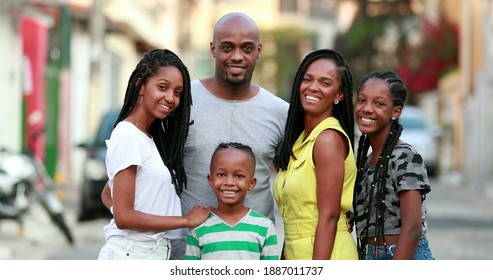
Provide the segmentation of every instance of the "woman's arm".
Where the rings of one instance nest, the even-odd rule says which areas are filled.
[[[399,193],[400,205],[400,210],[402,225],[401,234],[400,232],[399,238],[396,244],[396,250],[392,259],[412,259],[414,255],[422,234],[421,207],[421,190],[404,190]]]
[[[111,191],[109,187],[109,182],[107,181],[102,191],[101,196],[102,201],[106,208],[110,209],[112,205],[112,203]]]
[[[134,165],[122,170],[115,175],[113,190],[113,214],[116,225],[121,229],[128,229],[148,231],[163,231],[181,228],[193,228],[199,225],[207,219],[212,210],[211,206],[207,208],[198,205],[194,206],[186,216],[161,216],[149,214],[134,210],[135,190],[136,166]]]
[[[347,141],[345,137],[337,131],[333,130],[326,130],[319,135],[315,143],[313,154],[313,158],[316,170],[317,178],[317,204],[319,215],[315,236],[313,254],[313,259],[330,259],[334,245],[337,229],[337,225],[340,215],[341,200],[344,178],[344,162],[349,150]]]

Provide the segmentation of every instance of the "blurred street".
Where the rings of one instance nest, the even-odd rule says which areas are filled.
[[[428,222],[428,237],[432,251],[436,259],[449,260],[492,260],[493,240],[493,196],[491,194],[481,194],[467,186],[457,187],[452,187],[443,180],[434,180],[431,182],[432,192],[427,196]]]
[[[108,223],[108,219],[99,219],[81,223],[77,222],[77,207],[79,199],[79,190],[75,188],[67,188],[63,188],[65,196],[64,203],[65,209],[65,219],[73,234],[75,241],[73,247],[68,243],[61,232],[49,219],[44,210],[40,205],[36,205],[26,217],[25,222],[24,237],[19,236],[18,231],[19,227],[15,222],[7,220],[0,220],[0,259],[23,260],[89,260],[97,258],[100,248],[104,244],[103,227]]]
[[[434,256],[439,260],[488,260],[493,259],[491,253],[493,249],[493,197],[484,194],[480,194],[466,187],[450,187],[441,180],[432,178],[432,191],[427,198],[428,214],[428,236]],[[102,230],[107,221],[105,218],[81,223],[76,222],[77,189],[65,189],[66,218],[73,231],[75,238],[75,246],[70,246],[56,227],[43,215],[42,210],[27,218],[24,237],[18,237],[18,225],[11,221],[0,221],[0,259],[21,260],[87,260],[96,259],[100,249],[104,242]]]

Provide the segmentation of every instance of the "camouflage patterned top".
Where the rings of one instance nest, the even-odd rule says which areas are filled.
[[[384,234],[400,234],[402,226],[400,212],[400,202],[398,193],[403,190],[422,190],[422,218],[423,234],[425,234],[427,226],[426,219],[426,213],[425,196],[431,189],[429,184],[427,172],[420,154],[409,144],[405,143],[396,145],[389,161],[386,186],[385,195]],[[356,189],[360,191],[356,194],[356,208],[358,215],[355,219],[357,234],[358,237],[365,237],[364,230],[367,225],[367,219],[369,203],[369,191],[374,178],[375,166],[369,166],[370,156],[368,156],[364,174],[362,177],[360,186]],[[375,226],[375,218],[376,209],[375,200],[373,197],[372,202],[371,216],[368,232],[368,237],[372,237],[376,235]],[[374,188],[373,196],[376,196]]]

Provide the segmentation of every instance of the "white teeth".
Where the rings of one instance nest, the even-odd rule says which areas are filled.
[[[362,117],[361,120],[365,122],[374,122],[377,120],[365,118]]]
[[[314,96],[305,95],[305,98],[312,101],[319,101],[320,99],[321,98],[312,97]]]
[[[167,110],[171,110],[169,109],[171,108],[162,104],[159,104],[161,107]]]
[[[233,195],[237,193],[236,191],[222,191],[224,194],[229,195]]]

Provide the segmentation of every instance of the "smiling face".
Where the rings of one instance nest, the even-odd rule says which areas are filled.
[[[381,135],[385,137],[388,133],[392,124],[392,121],[398,118],[402,110],[402,106],[395,106],[392,96],[389,91],[389,85],[383,80],[375,78],[371,78],[362,85],[358,93],[355,108],[355,116],[359,129],[362,133],[370,136]]]
[[[216,75],[223,84],[236,86],[249,85],[252,78],[254,69],[256,64],[256,61],[260,56],[262,46],[259,42],[259,35],[257,27],[254,22],[244,16],[234,14],[219,21],[216,25],[214,31],[213,40],[210,44],[210,51],[215,60],[216,70],[215,68]]]
[[[300,85],[300,98],[301,104],[306,114],[320,115],[324,118],[331,116],[333,111],[334,102],[335,100],[342,101],[344,95],[341,89],[341,83],[340,76],[337,65],[330,59],[322,58],[314,61],[310,64],[305,73],[302,81]]]
[[[143,106],[147,112],[156,118],[163,119],[176,109],[180,103],[180,96],[183,90],[183,77],[179,69],[173,66],[166,66],[160,68],[156,75],[150,77],[142,87],[139,94],[143,96],[142,103]]]
[[[218,206],[242,206],[247,193],[249,190],[253,189],[256,183],[256,178],[254,177],[255,167],[254,159],[246,152],[232,147],[228,147],[217,151],[213,157],[208,178],[209,183],[216,195],[218,200]]]

